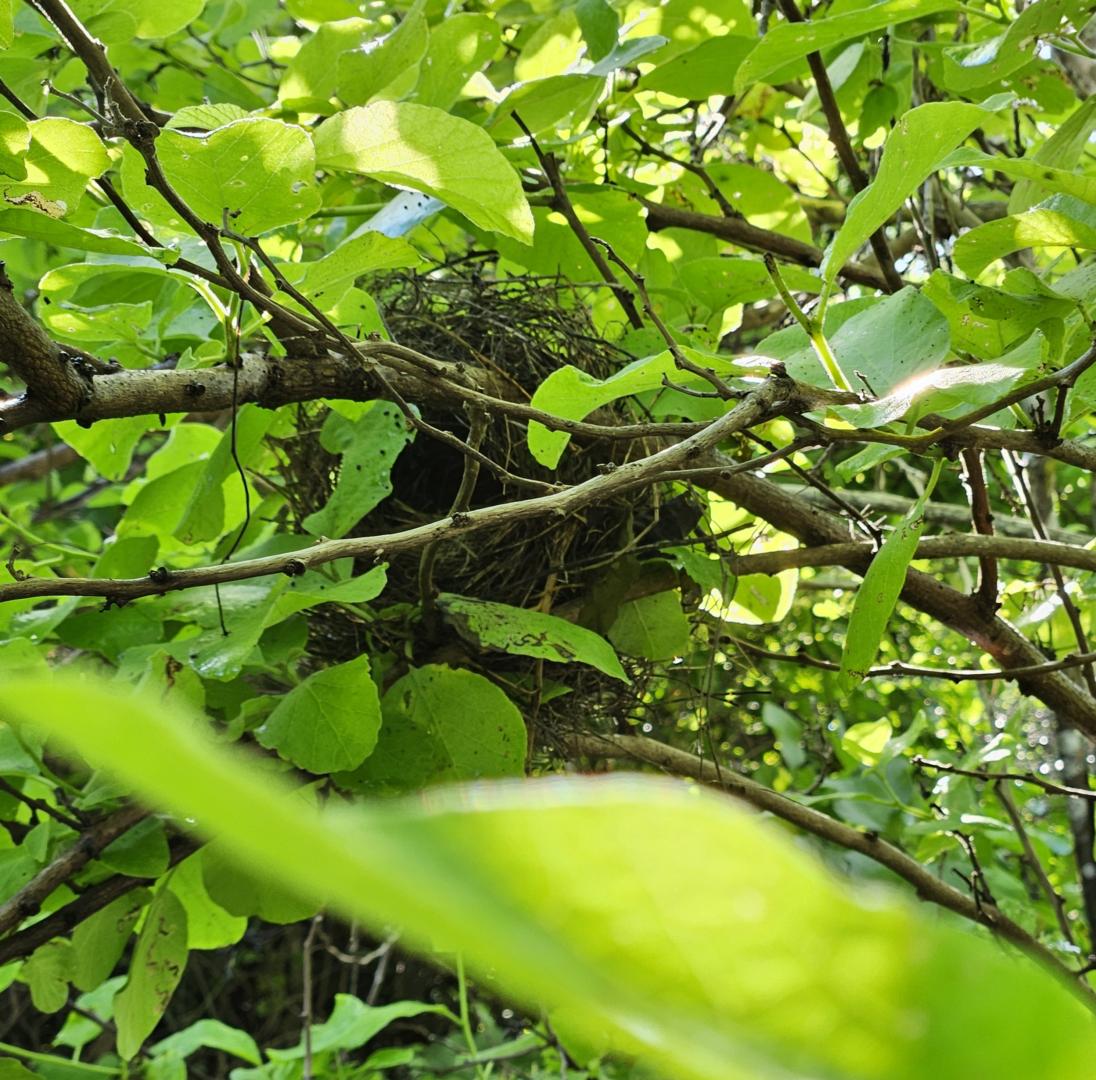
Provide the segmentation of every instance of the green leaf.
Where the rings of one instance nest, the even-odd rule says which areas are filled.
[[[423,12],[425,0],[417,0],[395,29],[382,37],[366,41],[356,48],[342,53],[338,58],[337,92],[342,102],[347,105],[363,105],[395,81],[404,76],[420,62],[427,50],[430,34]]]
[[[878,228],[882,226],[926,177],[939,168],[944,158],[976,128],[992,117],[996,103],[991,101],[984,106],[957,102],[935,102],[919,106],[902,115],[888,136],[882,158],[872,183],[855,197],[849,205],[843,224],[827,249],[821,268],[824,277],[833,282],[843,266]]]
[[[103,864],[116,872],[136,877],[156,878],[169,868],[170,854],[163,822],[153,817],[149,817],[138,823],[115,840],[102,851],[99,857]]]
[[[92,991],[108,978],[121,958],[140,913],[151,898],[149,889],[137,888],[116,899],[77,926],[72,936],[73,954],[71,978],[74,986],[81,991]]]
[[[707,40],[689,51],[681,53],[644,74],[638,84],[641,89],[660,91],[691,100],[704,100],[714,95],[726,92],[743,60],[757,46],[758,38],[728,34]]]
[[[13,7],[13,0],[0,0],[0,48],[7,48],[12,44],[14,36]]]
[[[414,435],[397,407],[386,402],[371,402],[357,421],[350,421],[335,411],[329,415],[321,432],[321,443],[327,451],[343,455],[334,492],[323,508],[307,516],[302,523],[307,532],[332,538],[341,537],[393,492],[390,472],[401,451],[412,441]]]
[[[241,484],[236,462],[245,468],[252,464],[267,433],[275,421],[275,413],[247,403],[237,411],[234,420],[206,461],[200,478],[190,495],[174,535],[187,545],[215,539],[221,535],[225,525],[223,488],[226,483]]]
[[[882,718],[877,720],[853,724],[841,735],[841,748],[861,764],[871,768],[878,765],[882,759],[887,744],[893,733],[893,729],[888,719]]]
[[[616,11],[606,0],[579,0],[575,6],[575,12],[580,30],[587,46],[587,55],[594,61],[600,60],[611,52],[617,43],[620,21]]]
[[[1050,136],[1025,159],[1028,163],[1057,170],[1069,170],[1075,167],[1096,125],[1096,96],[1091,96],[1077,107],[1065,121],[1055,127]],[[1010,214],[1016,214],[1031,208],[1041,198],[1039,185],[1030,180],[1021,180],[1014,187],[1009,197],[1008,210]]]
[[[314,300],[325,304],[354,283],[358,278],[390,269],[412,266],[420,261],[419,253],[405,240],[386,236],[378,232],[368,232],[345,241],[327,255],[318,260],[298,263],[282,263],[279,269],[287,279]]]
[[[311,1052],[315,1054],[358,1049],[396,1020],[406,1019],[425,1014],[435,1014],[453,1019],[453,1014],[443,1006],[414,1001],[399,1001],[380,1006],[371,1006],[348,994],[336,994],[334,1007],[330,1016],[326,1021],[313,1027],[310,1042]],[[297,1061],[305,1057],[307,1051],[303,1039],[295,1046],[284,1049],[269,1048],[267,1055],[272,1062],[286,1062]]]
[[[375,752],[353,776],[353,783],[381,790],[410,790],[445,780],[462,780],[521,775],[525,769],[526,733],[521,715],[506,695],[487,679],[470,671],[452,669],[441,664],[412,669],[393,684],[382,700],[383,723]]]
[[[679,369],[671,353],[666,351],[635,361],[605,379],[599,379],[571,365],[565,365],[552,372],[538,387],[531,400],[532,407],[562,418],[580,420],[612,401],[662,387],[666,377],[682,385],[704,384],[702,377]],[[567,433],[548,429],[536,421],[531,421],[527,430],[530,453],[541,464],[554,469],[571,439]],[[687,348],[682,348],[686,358],[721,375],[734,371],[733,361]]]
[[[198,1021],[158,1042],[148,1049],[153,1057],[174,1055],[184,1059],[200,1049],[217,1050],[234,1056],[256,1066],[261,1064],[262,1058],[253,1038],[245,1032],[214,1019],[205,1018]]]
[[[1070,196],[1056,195],[1029,210],[981,225],[964,234],[956,241],[953,255],[956,265],[972,278],[977,276],[992,262],[1023,248],[1045,246],[1096,249],[1096,209]]]
[[[517,174],[486,133],[475,124],[432,107],[407,103],[379,102],[372,105],[351,108],[325,121],[314,133],[318,166],[360,173],[393,185],[409,187],[440,198],[475,224],[531,244],[534,220]]]
[[[133,952],[128,979],[114,999],[114,1016],[117,1027],[117,1050],[120,1057],[128,1061],[135,1056],[164,1013],[183,973],[187,957],[186,913],[177,898],[168,888],[161,888],[149,908]]]
[[[876,395],[885,396],[911,378],[941,365],[948,355],[950,331],[947,321],[941,312],[915,288],[907,287],[890,296],[871,301],[845,321],[828,340],[842,370],[852,379],[858,371]],[[808,345],[804,333],[802,349],[784,359],[788,372],[795,378],[817,385],[831,385],[813,349]],[[766,352],[764,344],[758,350]]]
[[[49,679],[10,680],[0,708],[6,718],[44,726],[97,767],[108,767],[143,799],[216,830],[242,863],[379,928],[398,922],[410,943],[464,953],[469,963],[517,999],[565,1008],[582,1036],[639,1056],[665,1074],[692,1080],[744,1080],[766,1075],[959,1080],[973,1076],[1084,1076],[1096,1050],[1096,1035],[1085,1007],[1057,980],[966,927],[919,912],[877,889],[861,900],[788,836],[720,796],[675,783],[605,777],[487,786],[374,807],[310,809],[272,776],[262,776],[173,705],[119,694],[117,687],[57,673]],[[1001,1016],[1023,1016],[1024,1023],[1000,1024]]]
[[[905,582],[908,568],[924,527],[924,507],[944,463],[940,458],[934,467],[932,478],[901,524],[887,538],[873,559],[857,591],[849,621],[841,661],[840,682],[846,693],[861,682],[874,661],[887,626]]]
[[[272,118],[250,117],[229,123],[206,134],[189,134],[165,129],[156,140],[156,152],[169,182],[199,217],[220,228],[227,212],[228,228],[249,236],[309,217],[321,204],[315,181],[316,162],[311,139],[304,129]]]
[[[529,656],[564,663],[578,662],[588,664],[609,675],[626,682],[630,681],[611,646],[600,635],[557,616],[498,603],[443,593],[438,599],[439,606],[461,635],[481,646],[511,654]]]
[[[922,292],[948,319],[953,347],[984,360],[997,358],[1024,339],[1041,323],[1050,318],[1063,318],[1076,309],[1072,300],[1057,294],[1043,295],[1042,291],[1029,291],[1021,287],[1031,280],[1011,275],[1006,280],[1007,288],[1000,289],[974,283],[936,269],[922,288]]]
[[[33,1006],[42,1013],[55,1013],[64,1007],[68,999],[68,986],[73,960],[71,943],[63,940],[55,940],[38,947],[23,965],[19,977],[29,986]]]
[[[202,849],[201,856],[202,881],[211,899],[231,915],[242,919],[254,915],[266,922],[278,925],[288,925],[313,916],[319,908],[318,904],[273,882],[260,870],[250,872],[227,853],[222,844],[216,842]],[[291,797],[293,806],[312,806],[296,792]]]
[[[768,32],[759,39],[757,46],[739,68],[734,81],[734,91],[739,94],[766,77],[813,52],[819,52],[887,27],[917,20],[942,11],[954,10],[958,5],[954,0],[886,0],[882,3],[826,18],[816,18],[808,22],[782,22],[769,28]]]
[[[158,0],[74,0],[71,6],[82,19],[95,18],[96,31],[101,37],[104,20],[116,28],[109,40],[125,41],[134,36],[146,39],[168,37],[183,29],[202,13],[207,0],[179,0],[170,4],[164,4]]]
[[[803,724],[792,714],[772,701],[765,701],[762,706],[761,716],[763,721],[776,737],[776,746],[789,769],[797,769],[806,763],[807,756],[803,746]]]
[[[670,590],[629,601],[623,605],[609,632],[609,640],[623,653],[655,661],[672,659],[689,652],[690,624],[682,609],[680,595],[677,590]]]
[[[986,171],[996,171],[1006,175],[1030,181],[1034,187],[1070,195],[1090,203],[1096,202],[1096,176],[1089,176],[1039,163],[1033,158],[1016,158],[1001,154],[987,154],[972,148],[960,148],[946,158],[941,164],[942,170],[960,166],[973,166]]]
[[[247,919],[230,913],[211,898],[204,884],[201,853],[196,853],[175,867],[170,877],[169,886],[184,908],[187,921],[187,943],[189,949],[219,949],[237,943],[247,929]]]
[[[0,110],[0,174],[21,181],[26,175],[24,156],[29,147],[31,136],[26,120],[11,111]],[[3,12],[5,4],[10,5],[11,0],[0,0],[0,47],[4,47],[2,40],[3,32],[2,25],[4,17]]]
[[[23,159],[26,167],[26,177],[17,182],[0,182],[0,196],[10,204],[24,197],[33,205],[44,199],[50,206],[52,216],[60,216],[75,209],[89,180],[105,173],[111,164],[103,142],[91,127],[66,118],[50,117],[28,122],[31,139],[30,145]]]
[[[1010,20],[1004,33],[992,38],[950,48],[944,51],[945,65],[942,82],[948,89],[963,94],[991,82],[997,82],[1011,74],[1032,59],[1041,38],[1056,31],[1064,18],[1083,13],[1092,15],[1091,0],[1035,0]],[[1087,18],[1080,21],[1077,28],[1081,28]]]
[[[523,133],[513,118],[515,112],[534,136],[548,131],[554,135],[558,127],[574,129],[585,124],[605,86],[605,78],[586,74],[562,74],[522,83],[513,88],[499,104],[486,127],[497,141],[506,142],[521,138]]]
[[[356,769],[376,746],[381,719],[380,702],[367,657],[359,656],[354,660],[315,672],[283,698],[256,733],[259,743],[309,772],[322,773]]]
[[[498,49],[500,38],[500,21],[490,15],[475,13],[456,13],[432,28],[427,51],[421,62],[419,79],[415,93],[416,100],[421,104],[448,110],[458,98],[468,80],[488,62]]]
[[[89,427],[79,425],[74,421],[62,421],[52,425],[54,431],[102,476],[111,480],[121,480],[126,474],[134,452],[141,438],[148,433],[150,426],[149,419],[145,417],[101,420]]]
[[[329,102],[336,94],[339,72],[339,57],[363,45],[376,25],[370,20],[354,17],[336,19],[322,24],[305,40],[296,54],[290,61],[280,83],[278,95],[280,101],[288,108],[301,111],[315,111],[325,114],[333,111]],[[353,14],[358,12],[355,4]]]

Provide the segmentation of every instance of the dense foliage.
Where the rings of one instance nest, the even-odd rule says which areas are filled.
[[[0,361],[6,366],[0,441],[0,1077],[316,1077],[1053,1077],[1086,1075],[1096,1054],[1095,648],[1096,84],[1092,0],[834,0],[804,12],[791,0],[414,0],[0,0]],[[581,776],[630,770],[685,779]]]

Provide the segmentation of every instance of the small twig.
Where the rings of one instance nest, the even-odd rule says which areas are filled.
[[[643,323],[629,290],[618,280],[593,241],[588,231],[579,218],[570,199],[558,165],[553,155],[545,153],[532,133],[515,111],[511,116],[526,136],[554,193],[554,207],[563,215],[571,229],[603,278],[612,290],[633,329],[642,329]]]
[[[976,532],[981,535],[990,536],[994,535],[993,520],[982,464],[981,450],[966,449],[961,452],[963,468],[963,478],[970,500],[972,523]],[[995,612],[998,605],[998,571],[996,559],[990,555],[980,555],[979,560],[979,579],[975,595],[988,612]]]
[[[88,823],[66,814],[42,800],[29,796],[0,776],[0,790],[6,792],[38,814],[44,814],[74,830],[80,832],[86,828]]]
[[[1004,781],[1014,781],[1033,785],[1051,794],[1096,801],[1096,791],[1058,784],[1031,773],[967,769],[915,754],[910,760],[915,766],[1000,784]]]
[[[1051,883],[1029,837],[1022,818],[1008,789],[999,781],[994,784],[995,794],[1007,813],[1020,842],[1026,860],[1041,888],[1050,903],[1063,936],[1071,944],[1075,944],[1062,899]]]
[[[313,971],[312,956],[315,945],[316,938],[319,933],[323,918],[321,913],[312,918],[302,946],[302,1035],[304,1050],[302,1066],[302,1080],[313,1080],[313,1054],[312,1035],[313,1013]]]
[[[1074,668],[1096,661],[1096,651],[1035,665],[1028,665],[1011,669],[959,669],[935,668],[896,661],[869,669],[865,677],[896,677],[933,678],[955,682],[967,681],[982,682],[1001,680],[1015,680]],[[840,664],[810,655],[804,652],[784,653],[768,650],[744,640],[730,638],[742,651],[772,660],[831,671],[840,671]],[[735,570],[746,574],[752,570],[748,562]],[[749,560],[752,556],[741,556],[740,560]]]
[[[619,266],[635,287],[646,315],[665,342],[677,367],[696,375],[709,383],[721,399],[727,400],[741,395],[723,381],[714,371],[692,362],[683,353],[680,346],[664,322],[655,310],[646,286],[645,278],[629,266],[615,251],[608,242],[594,238],[593,243],[604,250],[610,260]]]

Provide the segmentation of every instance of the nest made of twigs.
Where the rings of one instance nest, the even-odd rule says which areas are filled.
[[[590,319],[583,289],[555,277],[531,276],[495,278],[478,262],[425,273],[398,272],[372,282],[371,288],[394,340],[438,359],[483,369],[511,387],[516,400],[528,400],[548,374],[568,364],[603,379],[634,358],[601,336]],[[563,520],[535,518],[451,539],[438,548],[431,578],[435,590],[526,607],[556,608],[586,592],[612,562],[660,518],[658,491],[639,490]],[[356,525],[354,536],[397,531],[425,524],[449,513],[464,472],[464,455],[420,432],[398,457],[392,472],[393,493]],[[538,465],[527,450],[525,423],[495,416],[487,419],[479,450],[514,474],[546,482],[576,483],[596,474],[596,465],[652,451],[653,446],[574,440],[555,471]],[[323,416],[304,416],[300,435],[282,446],[287,460],[284,478],[298,520],[325,504],[337,476],[338,461],[320,447],[317,435]],[[361,651],[363,627],[333,610],[314,618],[310,650],[332,663]],[[419,552],[394,557],[389,567],[386,603],[420,603]],[[470,509],[528,496],[528,492],[503,485],[489,470],[481,467]],[[574,687],[586,703],[604,701],[606,715],[624,710],[618,687],[603,684],[601,676],[586,672]],[[430,409],[422,415],[432,424],[467,439],[471,421],[461,410],[446,414]],[[598,419],[630,421],[644,418],[633,403],[608,408]],[[525,658],[497,658],[516,674],[529,664]],[[559,674],[570,683],[578,667]],[[565,713],[575,703],[559,701]],[[545,708],[545,720],[557,709]]]

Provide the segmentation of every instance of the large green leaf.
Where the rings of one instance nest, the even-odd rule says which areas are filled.
[[[881,641],[906,579],[908,568],[924,528],[924,509],[942,464],[938,460],[931,480],[899,526],[889,535],[872,561],[858,589],[849,621],[841,661],[841,683],[846,691],[862,682],[877,654]]]
[[[1092,15],[1092,0],[1036,0],[1021,9],[1002,34],[970,44],[955,46],[945,51],[945,68],[942,81],[948,89],[964,94],[1008,76],[1030,60],[1042,38],[1058,30],[1062,21],[1083,14]],[[1087,17],[1077,23],[1078,30],[1083,27]]]
[[[841,367],[852,379],[861,374],[874,395],[885,396],[911,377],[940,366],[949,353],[949,325],[941,312],[915,288],[907,287],[886,298],[871,300],[845,320],[829,338],[831,348]],[[789,373],[795,378],[815,385],[830,386],[829,378],[803,332],[794,335],[803,340],[799,349],[783,358]],[[758,351],[767,354],[770,350],[762,343]],[[830,309],[835,316],[844,305]]]
[[[962,1080],[984,1075],[1044,1080],[1085,1075],[1096,1050],[1096,1032],[1085,1009],[1062,984],[988,940],[943,920],[922,918],[906,904],[877,891],[861,900],[783,835],[721,798],[660,781],[561,780],[474,788],[393,805],[316,812],[206,735],[197,720],[170,703],[119,694],[115,686],[59,675],[8,682],[0,709],[8,720],[47,729],[98,767],[108,768],[142,797],[219,834],[244,865],[376,926],[398,923],[410,942],[461,951],[512,995],[566,1009],[578,1032],[643,1056],[669,1075],[694,1080],[803,1076],[888,1080]]]
[[[392,492],[390,474],[397,457],[414,436],[397,407],[384,402],[371,402],[353,422],[335,411],[329,415],[321,432],[321,443],[328,452],[341,454],[341,463],[335,489],[325,506],[304,519],[304,528],[313,534],[336,538],[341,537]]]
[[[150,906],[133,952],[128,980],[114,999],[114,1015],[117,1028],[117,1049],[119,1055],[126,1061],[134,1057],[163,1015],[182,976],[187,957],[187,935],[185,911],[176,896],[168,888],[161,888]]]
[[[353,776],[353,783],[377,790],[414,790],[436,782],[521,775],[525,767],[526,733],[521,715],[503,691],[477,673],[436,664],[412,669],[392,685],[382,700],[383,722],[376,749]]]
[[[607,674],[626,682],[628,678],[611,646],[599,634],[556,616],[503,604],[443,593],[437,601],[448,619],[463,634],[481,646],[512,654],[529,656],[565,663],[576,662],[588,664]]]
[[[382,38],[367,41],[357,48],[338,55],[338,96],[347,105],[363,105],[395,81],[408,76],[414,78],[417,74],[414,69],[426,52],[430,34],[423,11],[425,0],[418,0],[397,27]]]
[[[609,638],[621,652],[654,661],[669,660],[686,653],[689,647],[690,625],[682,609],[680,594],[675,590],[669,590],[628,601],[622,606],[609,632]]]
[[[1055,128],[1048,138],[1025,159],[1029,164],[1061,170],[1071,170],[1076,164],[1096,126],[1096,96],[1092,96],[1080,104],[1066,120]],[[1008,210],[1011,215],[1028,209],[1040,200],[1040,187],[1035,181],[1024,179],[1015,185],[1009,197]]]
[[[279,85],[279,99],[287,108],[326,113],[333,111],[330,100],[336,94],[340,67],[340,57],[348,54],[368,40],[375,24],[369,20],[353,17],[332,20],[319,26],[314,34],[307,38],[290,61]]]
[[[151,898],[148,889],[138,888],[119,897],[76,927],[72,937],[73,955],[71,978],[74,986],[81,991],[92,991],[109,977],[124,951],[129,938],[140,914]]]
[[[101,137],[90,127],[67,118],[49,117],[29,122],[30,144],[23,159],[26,169],[25,177],[17,181],[5,181],[0,178],[0,194],[8,203],[23,199],[38,207],[44,202],[51,216],[61,216],[74,210],[81,199],[88,181],[103,174],[111,164]]]
[[[888,137],[880,164],[871,184],[857,195],[850,204],[843,223],[827,250],[822,265],[823,275],[833,282],[843,266],[872,234],[885,223],[927,176],[938,168],[945,157],[977,127],[985,123],[999,103],[991,101],[984,106],[957,102],[934,102],[920,106],[902,115]]]
[[[201,14],[206,4],[206,0],[177,0],[169,5],[156,0],[73,0],[71,7],[83,19],[92,21],[97,35],[105,40],[123,42],[134,36],[147,39],[168,37],[183,29]]]
[[[133,241],[106,231],[85,229],[34,210],[19,207],[0,210],[0,234],[6,234],[44,241],[54,246],[117,255],[141,256],[149,254],[147,249]]]
[[[405,240],[386,236],[378,232],[367,232],[345,241],[328,254],[317,260],[297,263],[283,263],[280,268],[285,277],[310,297],[325,306],[360,277],[386,270],[413,265],[419,261],[418,252]]]
[[[311,138],[302,128],[274,119],[251,117],[231,122],[206,134],[191,134],[165,129],[156,140],[156,151],[168,180],[193,211],[206,221],[220,228],[227,214],[228,227],[242,234],[255,234],[308,217],[321,203],[315,180],[316,163]]]
[[[973,166],[985,171],[996,171],[1008,176],[1028,180],[1034,187],[1070,195],[1090,203],[1096,203],[1096,175],[1085,175],[1036,161],[1033,154],[1032,159],[1019,158],[998,154],[987,154],[972,148],[960,148],[943,161],[940,166],[945,169],[957,166]]]
[[[672,354],[667,350],[653,356],[634,361],[606,379],[599,379],[571,365],[565,365],[552,372],[539,386],[531,401],[533,407],[562,418],[579,420],[612,401],[661,387],[666,379],[685,385],[703,384],[702,377],[679,368]],[[538,462],[549,467],[557,465],[570,440],[568,433],[549,429],[534,420],[529,425],[528,440],[530,452]],[[735,371],[733,361],[683,347],[686,358],[721,375]]]
[[[382,102],[346,110],[324,122],[314,134],[319,166],[359,173],[395,185],[413,188],[439,198],[480,226],[531,244],[533,232],[533,217],[516,172],[480,126],[432,107],[407,103]]]
[[[419,79],[415,93],[416,100],[421,104],[448,110],[457,99],[470,77],[482,68],[497,50],[500,37],[500,22],[490,15],[477,13],[459,13],[448,17],[431,29],[428,49],[421,62]]]
[[[24,156],[29,147],[31,137],[30,130],[25,119],[12,112],[0,109],[0,174],[19,181],[27,176]],[[0,0],[0,12],[3,4],[7,0]],[[4,16],[0,13],[0,24]]]
[[[312,773],[352,770],[360,765],[376,746],[381,720],[380,702],[367,657],[361,656],[353,660],[315,672],[281,699],[256,734],[261,745],[276,750],[285,759]]]
[[[884,2],[827,18],[815,19],[809,22],[783,22],[771,27],[738,69],[734,82],[734,89],[737,94],[771,74],[808,55],[887,27],[919,19],[958,7],[956,0],[884,0]]]
[[[643,75],[639,84],[642,89],[658,90],[692,100],[703,100],[713,95],[725,92],[735,73],[744,59],[757,46],[757,38],[729,34],[709,39],[690,50],[674,57]]]
[[[955,243],[953,260],[968,276],[975,277],[992,262],[1026,247],[1072,247],[1090,250],[1096,249],[1096,209],[1071,196],[1055,195],[1027,211],[983,224],[962,235]]]

